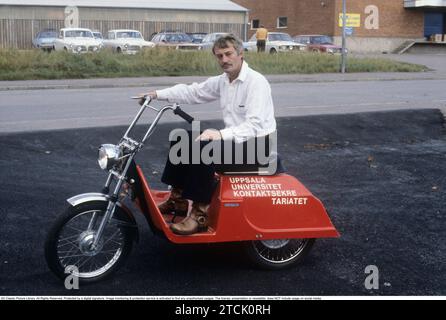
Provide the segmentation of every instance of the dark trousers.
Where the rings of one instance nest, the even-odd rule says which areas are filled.
[[[161,180],[164,183],[183,190],[182,197],[197,202],[206,203],[210,203],[216,185],[215,176],[215,172],[222,173],[229,172],[243,174],[256,175],[263,168],[269,168],[269,163],[261,163],[263,159],[269,158],[278,163],[272,167],[276,170],[268,174],[274,174],[284,172],[281,162],[276,153],[270,156],[269,143],[265,142],[267,147],[261,151],[265,150],[265,154],[259,159],[251,153],[248,156],[248,150],[252,150],[248,147],[248,141],[238,145],[233,141],[225,142],[221,141],[201,141],[199,149],[200,153],[206,145],[210,148],[209,144],[213,144],[213,149],[220,148],[221,157],[219,163],[213,163],[207,164],[200,158],[199,163],[193,164],[191,154],[189,154],[189,162],[174,164],[168,155],[166,165]],[[225,152],[230,144],[232,151],[232,159],[225,158]],[[235,153],[235,150],[243,150],[243,157],[240,157],[240,152]],[[268,136],[259,138],[254,138],[256,143],[258,139],[263,139],[267,140]],[[171,149],[177,142],[171,142]],[[236,162],[236,154],[240,159]],[[189,141],[192,142],[189,134]],[[227,160],[231,160],[229,164]]]
[[[257,47],[257,51],[260,52],[265,52],[266,42],[266,40],[257,40],[257,44],[256,42]]]

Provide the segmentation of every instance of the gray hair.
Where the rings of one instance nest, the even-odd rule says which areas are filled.
[[[215,55],[214,49],[216,48],[223,49],[228,48],[230,44],[232,45],[238,54],[242,53],[243,49],[243,44],[241,40],[239,38],[232,34],[228,34],[217,38],[217,39],[214,43],[212,49],[212,51]]]

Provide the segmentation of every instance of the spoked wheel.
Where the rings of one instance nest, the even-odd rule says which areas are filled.
[[[258,266],[265,269],[280,269],[289,267],[299,262],[310,250],[316,239],[276,239],[272,240],[262,240],[245,242],[244,247],[251,261]]]
[[[48,266],[57,276],[63,279],[70,275],[78,277],[82,283],[99,281],[109,276],[120,267],[132,249],[133,231],[121,218],[126,214],[117,206],[114,217],[106,227],[102,237],[97,246],[93,248],[93,243],[96,233],[106,209],[107,202],[90,202],[73,207],[69,207],[65,213],[58,218],[49,233],[45,245],[45,255]]]

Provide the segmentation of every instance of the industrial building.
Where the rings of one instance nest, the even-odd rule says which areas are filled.
[[[124,28],[140,30],[145,38],[150,39],[151,34],[164,30],[180,30],[186,32],[231,32],[245,40],[255,33],[257,27],[262,24],[271,31],[283,31],[293,36],[301,34],[323,34],[333,36],[337,44],[341,43],[342,29],[340,23],[342,8],[342,0],[215,0],[210,1],[196,0],[130,0],[126,1],[108,0],[97,1],[87,0],[0,0],[0,47],[30,48],[33,35],[43,29],[50,28],[58,30],[63,27],[84,27],[100,31],[105,35],[108,30]],[[347,46],[350,52],[393,52],[414,41],[434,40],[438,43],[446,43],[446,0],[346,0],[348,21],[348,31]]]
[[[180,30],[186,32],[231,32],[242,38],[246,36],[246,28],[248,20],[248,10],[239,5],[227,0],[214,0],[210,1],[194,0],[157,0],[153,1],[143,0],[128,0],[124,1],[108,0],[19,0],[0,0],[0,48],[31,48],[33,36],[40,30],[49,28],[58,30],[64,27],[82,27],[97,30],[105,34],[112,29],[135,29],[140,30],[145,39],[149,39],[152,34],[164,30]]]
[[[443,34],[441,41],[445,43],[446,25],[446,0],[346,0],[347,15],[349,19],[349,35],[347,39],[347,46],[351,52],[392,52],[411,41],[422,41],[429,38],[433,35]],[[340,21],[342,10],[342,0],[283,0],[279,1],[263,0],[232,0],[240,5],[249,9],[249,19],[248,36],[252,35],[257,27],[262,24],[271,31],[286,32],[293,36],[300,34],[323,34],[333,36],[336,43],[340,44],[342,32]],[[437,41],[441,39],[437,37]]]

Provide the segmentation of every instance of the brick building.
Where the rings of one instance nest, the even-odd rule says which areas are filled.
[[[446,34],[446,0],[346,0],[347,8],[347,13],[356,19],[356,25],[353,29],[353,34],[347,38],[347,45],[351,52],[390,52],[409,40],[422,40],[433,34]],[[279,31],[286,32],[293,36],[300,34],[324,34],[333,36],[337,44],[341,42],[342,29],[339,25],[339,16],[342,11],[342,0],[281,0],[277,1],[265,0],[232,0],[249,9],[249,16],[248,37],[253,34],[258,25],[263,25],[271,31]]]

